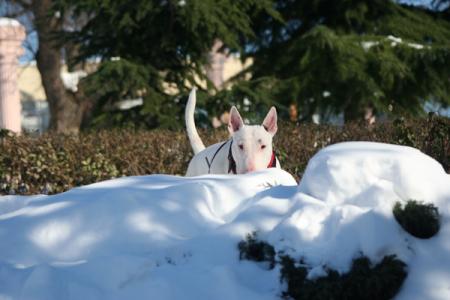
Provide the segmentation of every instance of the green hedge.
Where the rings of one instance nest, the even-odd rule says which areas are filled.
[[[116,177],[158,173],[183,175],[192,156],[192,152],[184,131],[179,132],[158,130],[149,131],[115,130],[80,134],[79,136],[46,134],[38,137],[24,135],[15,136],[6,131],[0,131],[0,190],[2,194],[15,193],[26,194],[62,192],[70,188]],[[327,145],[343,141],[357,140],[362,141],[374,141],[414,146],[438,160],[449,173],[450,169],[450,120],[436,117],[426,119],[412,120],[400,120],[390,123],[381,123],[369,128],[360,124],[353,124],[342,127],[321,125],[305,124],[296,125],[289,123],[279,124],[279,131],[275,138],[275,148],[283,168],[300,179],[309,159],[319,150]],[[226,129],[199,132],[205,144],[209,145],[227,138]]]

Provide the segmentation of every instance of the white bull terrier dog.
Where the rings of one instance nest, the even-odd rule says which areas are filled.
[[[205,147],[196,129],[194,119],[194,113],[196,102],[196,89],[194,88],[190,93],[185,112],[185,118],[187,131],[190,143],[195,155],[190,162],[187,171],[186,176],[194,176],[206,174],[241,174],[273,167],[280,168],[280,164],[273,151],[272,142],[273,137],[277,131],[277,113],[275,107],[271,107],[262,124],[263,125],[245,125],[236,107],[231,107],[228,128],[231,136],[229,140],[212,145],[206,148]]]

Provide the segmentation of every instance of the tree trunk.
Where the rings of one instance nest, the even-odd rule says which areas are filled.
[[[35,25],[38,36],[39,47],[36,59],[38,68],[40,72],[50,111],[50,129],[62,133],[78,133],[80,129],[81,124],[86,105],[76,100],[76,95],[66,89],[61,78],[62,58],[62,48],[56,44],[51,35],[55,32],[62,30],[62,22],[58,17],[49,14],[53,0],[34,0],[32,4],[32,9],[35,19]]]

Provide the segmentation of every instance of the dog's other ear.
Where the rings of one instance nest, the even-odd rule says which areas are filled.
[[[230,115],[229,120],[228,129],[230,133],[231,134],[232,134],[242,128],[244,124],[242,119],[236,107],[234,106],[233,106],[230,111]]]
[[[277,112],[275,108],[275,107],[272,106],[265,118],[262,124],[262,125],[272,136],[276,134],[277,130]]]

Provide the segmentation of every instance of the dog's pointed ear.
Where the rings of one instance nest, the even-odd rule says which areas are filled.
[[[230,115],[229,120],[228,129],[230,133],[231,134],[232,134],[237,131],[244,126],[244,123],[236,107],[234,106],[233,106],[230,111]]]
[[[277,112],[275,108],[275,107],[272,106],[265,118],[262,124],[262,125],[272,136],[276,134],[277,130]]]

